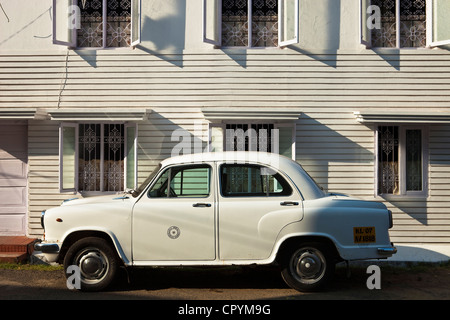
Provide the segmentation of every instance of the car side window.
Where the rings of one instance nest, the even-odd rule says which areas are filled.
[[[173,167],[166,169],[151,188],[148,193],[148,197],[153,198],[160,198],[164,197],[175,198],[199,198],[208,197],[210,193],[210,184],[211,168],[207,165],[199,165],[197,166],[185,166]]]
[[[264,196],[268,197],[273,196],[286,196],[292,194],[292,189],[288,182],[278,173],[267,167],[254,165],[225,164],[221,166],[220,174],[221,192],[224,197],[247,197],[252,196],[259,197]]]

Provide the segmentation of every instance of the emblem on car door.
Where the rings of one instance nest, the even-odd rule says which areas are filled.
[[[169,238],[173,239],[177,239],[180,235],[180,230],[179,228],[175,226],[171,226],[167,231],[167,236],[168,234]]]

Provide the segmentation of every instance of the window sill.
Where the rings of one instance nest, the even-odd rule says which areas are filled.
[[[242,51],[251,50],[282,50],[286,48],[286,46],[267,47],[258,47],[240,46],[214,46],[214,49],[231,50],[244,50]]]
[[[397,52],[401,51],[405,52],[410,51],[410,52],[419,51],[427,51],[437,49],[438,47],[427,46],[423,47],[374,47],[362,44],[363,48],[367,50],[371,50],[377,53],[389,52],[393,52],[393,51]]]
[[[69,50],[78,51],[99,51],[104,50],[108,51],[113,50],[118,50],[122,51],[129,50],[135,50],[136,48],[136,46],[130,46],[126,47],[68,47]]]
[[[385,194],[377,195],[374,197],[378,200],[395,201],[404,201],[402,200],[409,201],[423,201],[427,200],[430,196],[426,193],[425,192],[418,194],[419,193],[413,194],[396,195],[390,194]]]

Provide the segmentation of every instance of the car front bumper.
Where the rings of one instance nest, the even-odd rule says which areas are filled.
[[[35,251],[39,252],[43,252],[42,253],[45,258],[46,262],[50,263],[54,263],[58,261],[58,260],[60,249],[59,245],[55,243],[37,242],[34,246]]]
[[[58,254],[60,249],[58,244],[54,243],[47,243],[37,242],[36,244],[35,242],[34,249],[37,251],[48,254]]]

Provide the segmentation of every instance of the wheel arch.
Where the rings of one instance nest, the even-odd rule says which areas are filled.
[[[290,253],[297,248],[302,244],[307,243],[319,243],[325,245],[330,251],[333,257],[337,261],[341,261],[343,260],[340,255],[338,250],[333,240],[325,235],[295,235],[290,237],[283,240],[278,249],[276,255],[275,260],[279,263]]]
[[[70,247],[76,242],[81,239],[89,237],[94,237],[101,238],[108,242],[108,243],[115,251],[117,255],[120,259],[124,265],[128,264],[128,260],[125,256],[115,236],[112,234],[104,230],[75,230],[66,235],[61,246],[58,258],[58,263],[63,263],[66,254]]]

